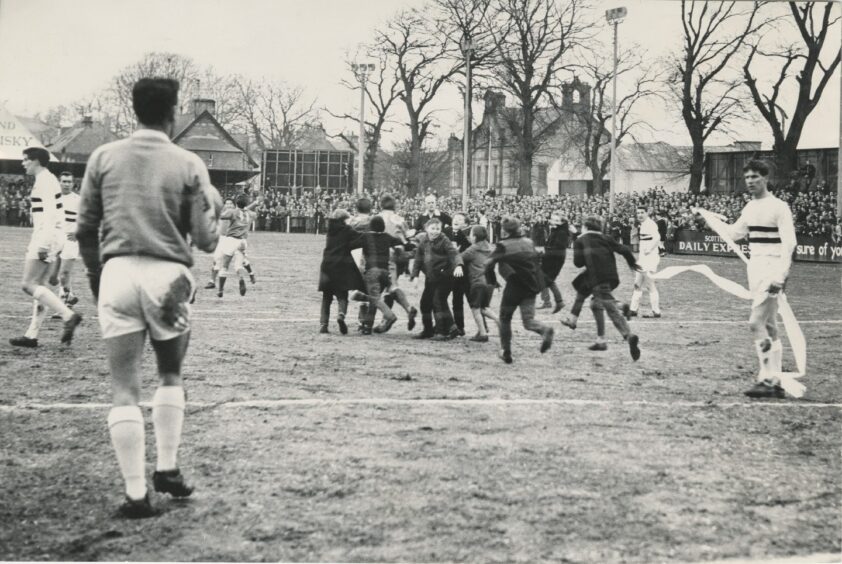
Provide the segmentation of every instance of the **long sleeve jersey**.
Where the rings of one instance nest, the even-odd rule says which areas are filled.
[[[74,191],[62,196],[64,216],[64,232],[75,234],[77,227],[78,213],[80,200],[80,196]]]
[[[213,202],[221,203],[221,197],[211,184],[206,166],[198,156],[172,143],[165,133],[142,128],[125,139],[103,145],[96,149],[89,159],[82,185],[77,237],[87,266],[91,269],[92,258],[84,249],[93,250],[99,244],[100,261],[104,263],[111,257],[125,255],[151,256],[192,266],[191,238],[198,248],[210,252],[216,247],[218,236],[218,211]],[[101,237],[96,237],[101,225]]]
[[[34,229],[32,236],[40,248],[47,248],[53,245],[56,238],[64,229],[64,219],[62,195],[60,185],[57,178],[48,170],[44,169],[35,176],[35,182],[30,196],[31,206],[31,215]]]
[[[786,276],[790,270],[792,259],[792,254],[797,244],[795,230],[791,210],[785,202],[770,194],[764,198],[750,200],[743,209],[742,213],[735,223],[729,226],[730,235],[735,240],[747,238],[751,256],[771,256],[780,258],[780,266],[782,274]]]

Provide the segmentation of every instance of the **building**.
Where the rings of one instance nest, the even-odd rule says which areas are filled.
[[[85,116],[79,123],[63,130],[47,147],[58,160],[63,163],[86,163],[92,152],[101,145],[117,140],[118,136],[109,130],[104,124],[96,122],[89,116]]]
[[[590,114],[591,87],[576,78],[562,86],[562,102],[559,108],[538,108],[535,113],[533,132],[538,148],[533,157],[531,177],[534,195],[555,194],[562,192],[585,193],[590,173],[581,155],[580,146]],[[471,181],[471,194],[486,193],[492,190],[499,195],[517,194],[520,175],[516,141],[521,115],[520,108],[506,106],[505,94],[489,90],[484,97],[485,106],[480,124],[473,130],[471,145],[472,160]],[[452,134],[447,146],[450,157],[450,189],[453,194],[461,193],[462,177],[462,141]]]
[[[211,99],[199,98],[193,100],[187,113],[177,116],[173,136],[173,142],[201,157],[207,165],[212,183],[224,194],[237,190],[237,185],[247,181],[259,173],[258,164],[249,154],[247,136],[242,136],[238,139],[224,128],[215,117],[215,101]]]

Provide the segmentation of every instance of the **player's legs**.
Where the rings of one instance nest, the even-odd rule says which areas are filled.
[[[333,299],[333,291],[322,291],[322,298],[320,314],[320,333],[327,333],[330,315],[330,310]]]
[[[425,282],[420,301],[420,308],[422,316],[422,322],[423,328],[422,333],[417,336],[419,338],[429,338],[434,334],[433,311],[433,284],[431,283],[425,278]]]
[[[505,287],[501,298],[499,320],[499,329],[501,345],[501,357],[507,364],[512,362],[511,350],[512,332],[511,325],[514,313],[520,302],[520,297],[516,292],[515,284],[509,283]]]
[[[471,311],[475,324],[477,327],[477,335],[475,336],[483,339],[487,339],[488,335],[487,334],[483,317],[482,309],[480,308],[471,307]]]
[[[222,254],[218,276],[218,291],[217,293],[218,297],[222,297],[224,292],[224,288],[229,272],[229,267],[232,261],[234,254]]]
[[[644,283],[646,275],[641,271],[637,271],[635,275],[633,291],[630,303],[630,312],[632,315],[636,315],[638,311],[643,292]]]
[[[156,490],[162,491],[161,482],[168,483],[172,488],[174,474],[180,477],[177,464],[177,452],[181,439],[184,418],[185,400],[181,370],[182,365],[189,343],[190,333],[188,332],[169,340],[163,341],[150,341],[156,356],[160,384],[153,398],[152,418],[155,432],[157,455],[155,484]],[[183,479],[178,479],[182,487],[190,490],[171,491],[163,489],[179,498],[191,494],[193,490],[183,483]],[[162,479],[161,473],[171,479]]]
[[[584,294],[577,291],[576,297],[569,313],[567,317],[561,321],[562,324],[575,330],[577,326],[577,322],[586,298],[587,298],[589,294]],[[604,317],[603,322],[604,324]]]
[[[445,279],[434,282],[433,295],[433,305],[435,321],[435,331],[440,335],[449,336],[455,327],[453,318],[448,301],[448,297],[453,289],[450,280]]]
[[[759,364],[758,381],[769,380],[777,383],[776,378],[769,376],[774,371],[771,351],[773,339],[768,327],[772,327],[777,338],[777,331],[775,316],[777,312],[777,299],[769,298],[752,308],[749,323]]]
[[[551,327],[535,319],[535,295],[530,295],[521,300],[518,307],[520,308],[523,326],[528,330],[540,334],[543,338],[540,350],[542,353],[547,351],[550,347],[553,339],[554,331]]]
[[[767,319],[766,328],[771,340],[770,353],[770,365],[773,372],[782,372],[782,343],[780,339],[777,323],[777,314],[779,305],[777,299],[773,299],[769,305],[771,310]]]
[[[643,277],[642,284],[643,289],[648,292],[650,300],[650,304],[653,316],[660,317],[661,313],[660,307],[659,294],[654,278],[652,276],[653,272],[642,272]]]
[[[74,296],[72,290],[72,273],[75,263],[75,259],[66,259],[62,260],[59,272],[59,282],[62,294],[67,302],[71,302]]]
[[[452,286],[452,302],[454,322],[461,335],[464,335],[464,303],[466,295],[464,278],[460,279],[454,279]]]
[[[60,253],[56,258],[54,262],[50,264],[48,283],[51,286],[55,286],[59,285],[59,277],[61,268],[63,261]]]
[[[24,338],[15,338],[10,341],[13,345],[36,346],[38,332],[49,308],[59,313],[65,322],[65,332],[62,336],[62,342],[69,342],[69,337],[66,341],[68,324],[73,324],[69,334],[72,339],[72,331],[81,319],[78,315],[68,308],[66,304],[47,287],[43,283],[49,275],[51,268],[51,263],[45,262],[38,259],[27,259],[24,263],[24,270],[22,284],[22,289],[36,301],[40,307],[34,306],[30,325]]]
[[[338,305],[337,323],[341,334],[345,335],[348,331],[347,325],[345,319],[347,313],[349,300],[348,294],[348,290],[340,290],[333,293],[336,297]]]
[[[108,425],[112,443],[125,484],[127,496],[133,500],[142,500],[147,494],[145,474],[145,439],[143,415],[138,404],[140,397],[140,383],[139,368],[145,340],[145,330],[104,339],[111,374],[113,406],[108,416]]]

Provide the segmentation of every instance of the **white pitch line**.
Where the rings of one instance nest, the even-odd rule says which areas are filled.
[[[718,403],[679,401],[662,402],[643,400],[597,400],[552,398],[538,399],[471,398],[461,399],[435,398],[404,399],[400,398],[303,398],[294,399],[229,401],[220,403],[206,402],[187,402],[188,407],[207,408],[217,407],[230,409],[251,408],[308,407],[351,405],[381,405],[404,406],[423,405],[496,407],[503,406],[586,406],[611,407],[646,407],[667,408],[671,407],[692,408],[775,408],[779,409],[842,408],[841,403],[768,402],[732,402]],[[0,412],[13,413],[37,410],[93,410],[110,408],[112,404],[104,403],[26,403],[28,404],[5,405],[0,406]],[[140,402],[141,407],[151,408],[151,402]]]
[[[316,323],[320,320],[316,318],[251,317],[242,314],[251,312],[240,310],[232,310],[231,314],[236,313],[238,317],[233,317],[229,315],[213,316],[193,315],[190,320],[197,321],[225,321],[230,323],[234,321],[255,322],[277,322],[300,323]],[[742,325],[747,324],[748,320],[666,320],[662,318],[655,320],[639,319],[631,322],[635,324],[656,325]],[[799,325],[833,325],[842,324],[842,319],[832,319],[828,320],[799,320]],[[0,314],[0,318],[21,319],[30,319],[32,315],[22,315]],[[594,324],[593,320],[588,319],[579,321],[579,324]],[[98,319],[98,316],[86,316],[85,319]]]

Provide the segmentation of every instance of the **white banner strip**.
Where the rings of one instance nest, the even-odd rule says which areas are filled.
[[[805,386],[795,379],[806,375],[806,339],[783,292],[772,298],[778,299],[779,311],[796,360],[797,372],[783,372],[771,374],[780,378],[781,385],[787,393],[795,397],[802,397],[806,390]],[[705,276],[721,289],[743,299],[752,300],[751,292],[739,284],[716,274],[707,265],[693,265],[686,267],[668,267],[653,275],[653,279],[668,279],[687,271],[694,271]],[[748,264],[748,259],[739,247],[728,234],[727,226],[716,214],[701,208],[693,209],[704,218],[711,229],[717,233],[744,262]]]

